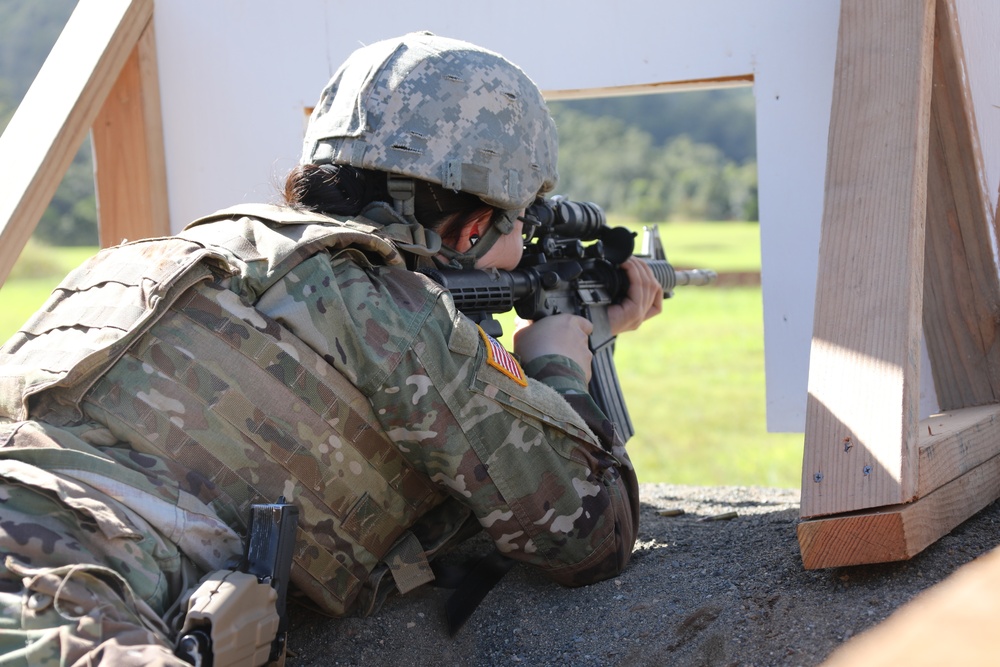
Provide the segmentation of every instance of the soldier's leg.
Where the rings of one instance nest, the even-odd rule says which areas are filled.
[[[0,481],[0,602],[0,665],[42,664],[171,665],[186,664],[173,656],[169,630],[152,607],[137,596],[128,580],[149,578],[154,589],[156,580],[168,577],[155,561],[136,547],[136,538],[115,535],[113,527],[99,525],[47,493],[34,488]]]

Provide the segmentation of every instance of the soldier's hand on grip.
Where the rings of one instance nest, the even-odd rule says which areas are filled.
[[[570,358],[584,369],[588,383],[591,377],[592,353],[589,346],[589,336],[593,329],[593,324],[584,317],[567,314],[560,314],[544,318],[517,329],[513,337],[514,350],[523,363],[547,354],[557,354]]]

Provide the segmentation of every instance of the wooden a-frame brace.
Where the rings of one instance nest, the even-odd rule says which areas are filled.
[[[170,234],[165,163],[153,24],[153,0],[80,0],[52,51],[0,139],[0,180],[8,194],[0,199],[0,285],[4,281],[55,192],[76,151],[88,132],[92,132],[101,245],[108,246],[130,239]]]
[[[990,213],[954,0],[843,0],[835,76],[809,383],[798,540],[806,569],[909,559],[1000,496],[1000,285],[992,250]],[[942,413],[921,421],[918,417],[922,332]]]

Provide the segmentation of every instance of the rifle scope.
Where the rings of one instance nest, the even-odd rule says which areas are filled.
[[[597,204],[590,202],[575,202],[560,196],[556,196],[549,199],[539,199],[526,210],[525,217],[537,222],[539,229],[536,235],[541,236],[550,234],[583,240],[592,240],[600,237],[602,229],[606,227],[606,218],[604,212]]]

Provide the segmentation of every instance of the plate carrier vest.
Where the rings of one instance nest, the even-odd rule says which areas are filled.
[[[310,347],[252,306],[258,297],[297,264],[316,253],[354,246],[392,266],[404,266],[394,243],[375,233],[377,225],[263,205],[238,206],[195,221],[178,236],[133,242],[101,252],[67,277],[45,305],[0,351],[0,418],[41,420],[65,426],[89,419],[101,422],[136,451],[169,458],[206,476],[224,493],[211,505],[228,524],[243,531],[249,505],[285,496],[299,507],[300,516],[291,581],[328,614],[373,613],[394,586],[403,593],[434,578],[427,559],[453,536],[470,514],[409,465],[381,429],[366,397]],[[137,398],[128,381],[141,371],[160,395],[183,405],[184,419],[177,419]],[[410,529],[433,508],[449,528],[422,543]]]

